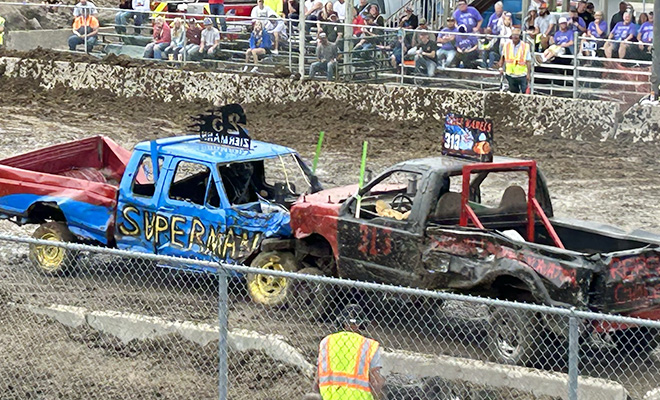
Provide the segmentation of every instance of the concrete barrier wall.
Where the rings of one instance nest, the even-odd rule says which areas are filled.
[[[335,100],[344,104],[351,104],[359,111],[376,114],[391,120],[406,119],[435,118],[440,120],[448,111],[493,119],[496,130],[517,130],[521,136],[542,135],[588,140],[600,140],[614,135],[619,107],[616,103],[565,99],[549,97],[514,95],[503,93],[376,85],[330,84],[323,82],[302,82],[285,79],[254,77],[229,74],[146,68],[126,68],[114,65],[43,61],[2,57],[6,76],[36,79],[45,87],[51,88],[59,84],[74,88],[107,89],[119,96],[129,97],[142,96],[163,101],[192,100],[203,99],[219,103],[227,102],[276,104],[305,101],[321,98]]]
[[[13,50],[26,51],[34,49],[38,47],[49,49],[68,49],[68,38],[73,34],[70,28],[65,29],[32,30],[16,31],[11,31],[8,37],[7,44],[7,48]]]

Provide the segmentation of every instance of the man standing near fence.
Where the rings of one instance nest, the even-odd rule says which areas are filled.
[[[511,41],[507,41],[502,48],[502,55],[500,61],[500,66],[499,70],[501,74],[504,73],[509,85],[509,91],[513,93],[526,93],[528,84],[530,80],[531,66],[532,58],[529,44],[520,40],[521,33],[520,29],[513,29],[511,36]]]
[[[356,305],[348,305],[342,313],[338,320],[339,332],[327,336],[320,342],[317,369],[317,374],[313,388],[316,393],[320,393],[323,400],[370,400],[382,398],[384,379],[379,372],[382,367],[381,358],[382,350],[379,343],[375,340],[367,338],[360,334],[367,322],[362,309]]]

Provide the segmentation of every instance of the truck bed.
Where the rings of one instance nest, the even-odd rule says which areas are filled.
[[[116,205],[118,185],[132,153],[105,137],[97,136],[89,138],[53,146],[5,159],[0,161],[0,218],[10,218],[18,224],[33,223],[41,223],[45,218],[54,217],[48,213],[60,212],[72,233],[84,239],[94,240],[107,244],[112,235],[111,225]]]

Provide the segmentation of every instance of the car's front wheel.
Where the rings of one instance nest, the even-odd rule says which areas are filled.
[[[251,299],[256,303],[272,307],[282,306],[287,303],[288,298],[291,293],[291,279],[272,275],[265,273],[249,273],[246,278],[248,292]],[[275,271],[294,272],[298,270],[298,265],[293,254],[288,252],[272,251],[258,254],[251,263],[251,267],[263,269],[269,271]]]

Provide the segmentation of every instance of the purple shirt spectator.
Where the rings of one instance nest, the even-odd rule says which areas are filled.
[[[583,27],[586,31],[587,27],[587,26],[583,18],[579,17],[577,17],[578,19],[577,21],[579,26]],[[577,31],[581,33],[583,31],[581,31],[574,25],[572,20],[570,20],[570,27],[573,31]]]
[[[466,12],[461,12],[460,10],[456,10],[453,15],[456,21],[457,26],[463,25],[467,28],[468,32],[472,32],[475,27],[477,26],[478,22],[483,20],[481,15],[476,8],[468,5]]]
[[[454,33],[459,31],[457,27],[451,28],[446,27],[440,30],[440,37],[449,36],[450,36]],[[448,43],[443,43],[441,47],[442,50],[455,50],[455,45],[451,42],[446,42]],[[455,37],[455,41],[458,40],[458,37]],[[447,32],[447,34],[442,34],[442,32]]]
[[[628,36],[632,34],[633,36],[637,33],[636,30],[636,25],[632,22],[627,25],[624,24],[624,22],[618,22],[612,31],[614,40],[625,40]]]
[[[602,32],[602,35],[599,35],[597,30],[596,27],[595,21],[590,23],[588,29],[588,30],[593,37],[598,38],[605,38],[607,35],[607,22],[603,20],[602,19],[598,25]]]
[[[569,42],[573,40],[574,36],[574,31],[570,29],[567,29],[564,33],[560,30],[558,30],[554,35],[554,41],[556,45],[561,45]]]
[[[467,50],[477,45],[478,41],[477,37],[473,36],[468,36],[462,35],[460,36],[456,36],[456,47],[461,49],[462,50]]]
[[[501,14],[499,17],[496,13],[494,13],[490,16],[487,27],[491,28],[492,34],[495,35],[499,35],[500,33],[499,24],[498,24],[500,17],[501,19]]]
[[[653,23],[651,22],[646,22],[640,26],[639,32],[641,35],[641,41],[645,43],[652,43],[653,39]]]

